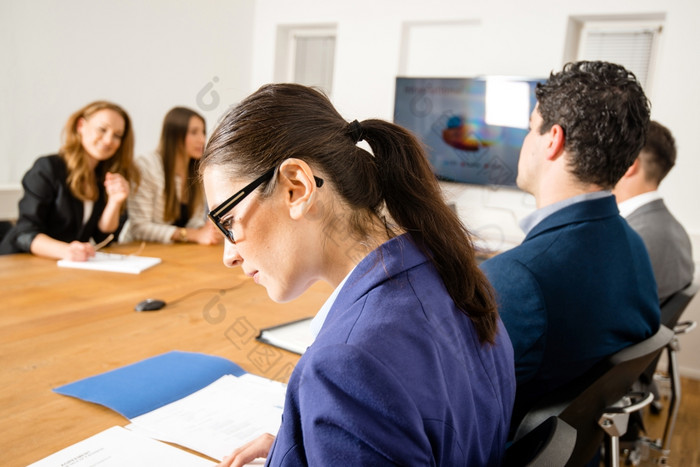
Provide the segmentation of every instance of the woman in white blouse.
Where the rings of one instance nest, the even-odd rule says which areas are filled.
[[[202,156],[205,143],[205,122],[202,116],[190,109],[176,106],[165,115],[159,146],[156,152],[137,157],[135,161],[141,173],[141,183],[137,190],[133,191],[128,200],[128,214],[129,218],[120,238],[120,243],[138,240],[163,243],[182,242],[190,242],[208,245],[220,243],[223,238],[212,224],[206,221],[205,212],[205,203],[201,184],[197,175],[197,165]]]

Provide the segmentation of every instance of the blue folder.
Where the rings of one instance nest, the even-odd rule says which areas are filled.
[[[55,388],[54,392],[102,405],[115,411],[129,419],[151,411],[180,399],[207,386],[227,374],[240,376],[246,373],[241,367],[224,358],[192,352],[172,351],[139,362]]]

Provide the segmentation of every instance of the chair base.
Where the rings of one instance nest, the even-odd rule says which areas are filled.
[[[668,465],[670,450],[662,448],[661,440],[652,440],[646,437],[640,437],[632,447],[625,448],[624,445],[621,451],[621,456],[624,460],[623,465],[642,466],[664,466]]]

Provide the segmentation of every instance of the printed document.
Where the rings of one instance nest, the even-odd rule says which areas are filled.
[[[286,388],[285,384],[247,373],[241,376],[225,375],[210,385],[181,399],[145,414],[132,418],[128,428],[154,438],[183,446],[218,460],[230,454],[233,450],[265,433],[276,434],[280,426]]]
[[[215,466],[214,462],[177,448],[132,432],[122,427],[115,426],[53,454],[29,466],[30,467],[90,467],[98,465],[102,467],[148,467],[158,465],[166,465],[170,467],[206,467]]]

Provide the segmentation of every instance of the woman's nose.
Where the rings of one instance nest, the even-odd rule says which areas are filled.
[[[242,258],[239,254],[236,246],[229,241],[225,239],[224,244],[223,262],[226,267],[232,268],[240,265]]]
[[[112,132],[108,131],[103,134],[102,140],[103,138],[103,144],[108,145],[115,144],[118,140]]]

